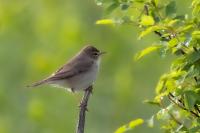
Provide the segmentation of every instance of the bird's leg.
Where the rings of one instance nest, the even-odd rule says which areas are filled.
[[[74,93],[75,93],[75,92],[74,88],[71,88],[71,92]]]
[[[86,92],[87,91],[92,94],[93,94],[93,88],[94,87],[90,86],[84,90]]]
[[[88,97],[86,96],[85,98],[85,94],[81,102],[80,103],[79,108],[83,108],[87,111],[88,111],[87,107]],[[90,86],[84,90],[86,95],[87,92],[87,95],[92,94],[93,87],[91,86]]]

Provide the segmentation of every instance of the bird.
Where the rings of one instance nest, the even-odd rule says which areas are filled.
[[[101,56],[106,53],[99,50],[95,47],[91,45],[87,45],[84,47],[73,57],[65,64],[61,67],[55,72],[46,78],[27,86],[28,87],[36,87],[45,84],[53,85],[53,86],[61,88],[64,88],[72,92],[76,92],[78,91],[85,90],[89,87],[93,85],[94,81],[96,80],[100,65]]]

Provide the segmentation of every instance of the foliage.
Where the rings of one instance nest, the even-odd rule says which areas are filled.
[[[157,56],[156,62],[162,66],[154,66],[156,73],[147,79],[145,84],[141,84],[146,73],[142,71],[139,67],[145,67],[155,59],[149,59],[150,62],[141,62],[136,69],[129,61],[132,60],[133,52],[136,52],[137,45],[134,45],[130,48],[131,39],[126,38],[130,29],[123,29],[127,33],[117,32],[113,25],[107,26],[100,26],[94,24],[97,19],[101,17],[101,11],[92,1],[71,0],[0,0],[0,59],[1,65],[0,74],[0,133],[74,133],[76,129],[76,125],[78,117],[78,106],[83,93],[72,94],[62,89],[57,89],[53,87],[46,85],[32,89],[27,89],[25,86],[46,77],[60,67],[74,55],[84,46],[88,44],[93,45],[103,51],[109,52],[102,59],[100,72],[98,78],[95,83],[95,89],[88,106],[88,111],[86,122],[86,133],[113,133],[122,121],[130,120],[130,116],[136,118],[142,114],[148,116],[152,114],[151,109],[147,106],[141,106],[141,101],[137,98],[152,97],[152,93],[139,93],[136,98],[136,92],[139,85],[142,88],[148,87],[147,92],[152,92],[154,84],[148,85],[156,81],[157,77],[162,73],[163,69],[167,68]],[[145,127],[139,128],[133,129],[138,132],[145,132],[150,131],[159,133],[159,129]],[[132,113],[139,109],[139,114]],[[122,114],[126,111],[126,119]],[[135,31],[131,30],[131,34],[135,34]],[[126,60],[128,56],[130,60]],[[130,108],[127,110],[127,105]]]
[[[157,51],[163,57],[172,55],[175,57],[171,65],[170,71],[162,76],[161,77],[155,89],[156,95],[153,100],[148,101],[148,103],[159,106],[160,110],[152,116],[156,116],[157,120],[163,121],[162,127],[165,131],[172,132],[200,132],[200,0],[191,0],[191,12],[187,14],[180,14],[177,10],[178,5],[176,0],[168,0],[170,1],[162,0],[113,0],[107,1],[101,0],[97,0],[106,10],[106,19],[98,20],[97,24],[106,24],[111,22],[118,25],[126,25],[126,24],[135,26],[141,30],[138,38],[143,39],[150,34],[154,34],[159,37],[155,43],[137,54],[135,59],[139,59],[153,51]],[[151,120],[151,126],[153,120]]]
[[[116,133],[123,133],[131,129],[135,128],[135,127],[140,125],[143,124],[144,120],[139,118],[139,119],[134,120],[129,123],[130,124],[124,125],[118,128],[115,132]]]

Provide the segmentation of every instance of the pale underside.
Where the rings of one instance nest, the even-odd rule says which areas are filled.
[[[55,80],[48,83],[56,87],[63,88],[69,91],[73,91],[73,92],[82,90],[86,89],[93,84],[96,79],[99,67],[100,59],[99,60],[94,62],[88,71],[83,72],[69,78],[60,80],[59,78],[59,80]]]

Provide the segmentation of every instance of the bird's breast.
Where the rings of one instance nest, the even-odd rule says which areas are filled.
[[[75,76],[68,80],[68,83],[72,89],[73,88],[76,91],[83,89],[85,89],[89,87],[89,86],[93,84],[93,83],[96,79],[99,69],[99,67],[100,61],[96,61],[90,68],[88,71],[78,74],[80,75]]]

